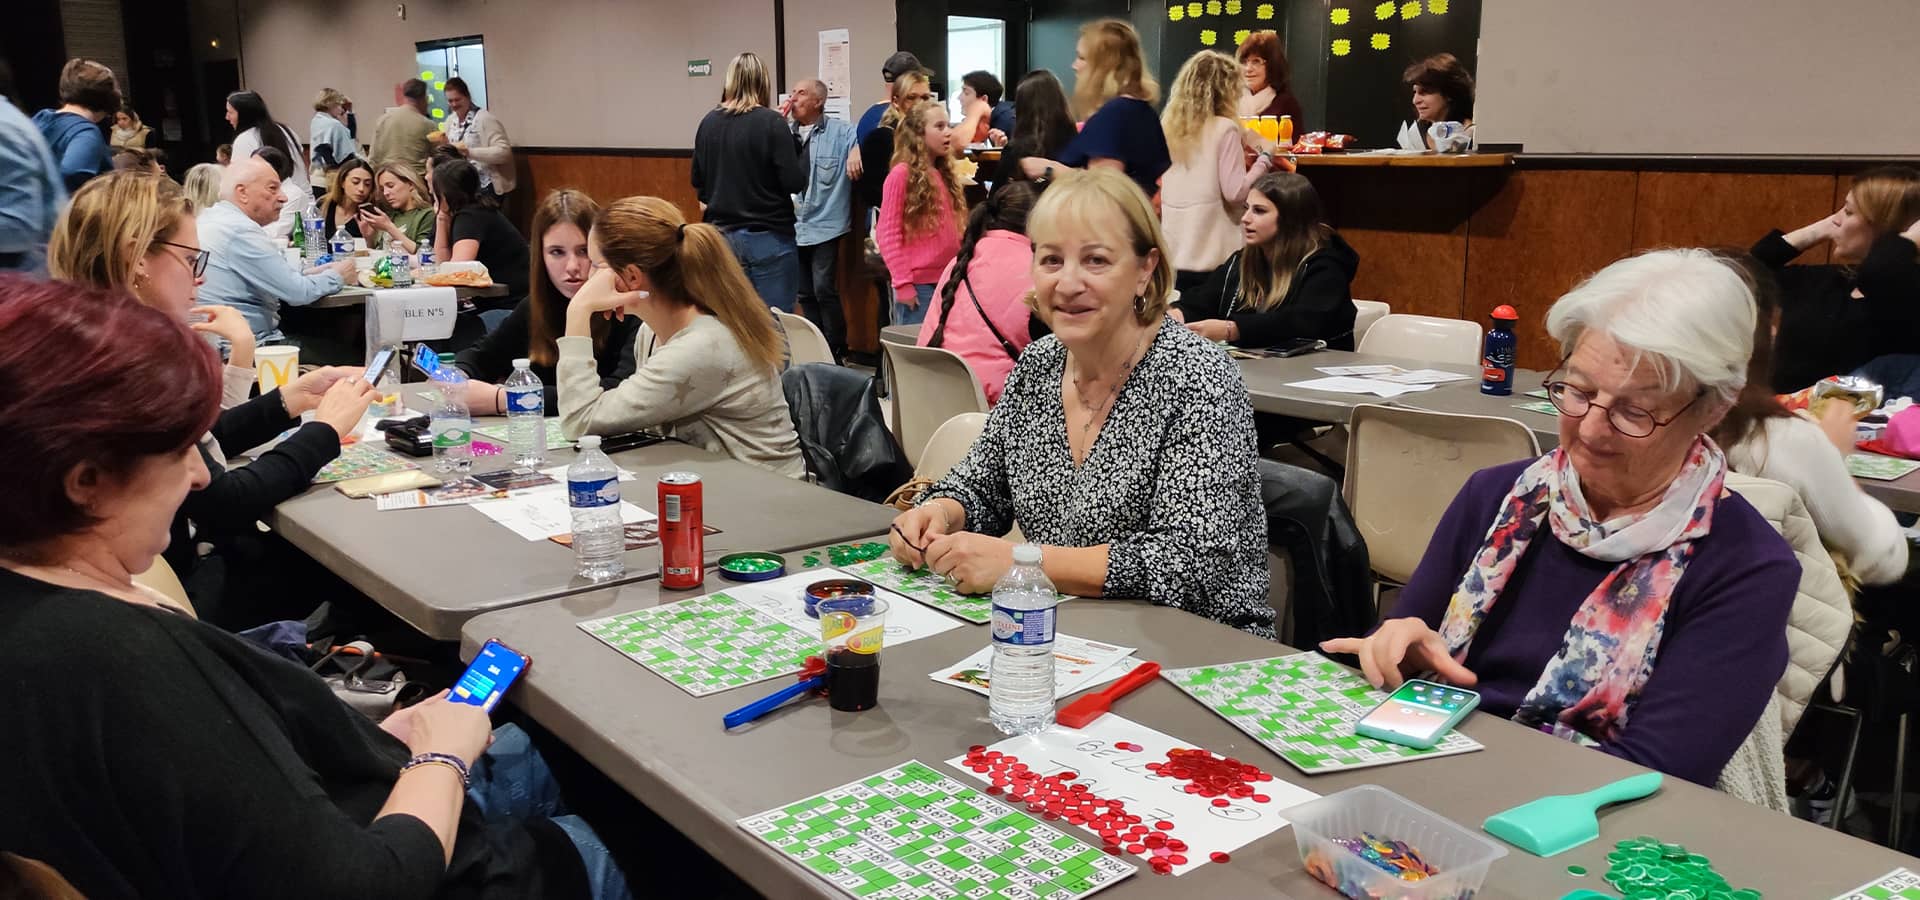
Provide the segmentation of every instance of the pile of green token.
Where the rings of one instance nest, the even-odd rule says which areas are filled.
[[[1618,842],[1606,858],[1610,867],[1604,879],[1623,893],[1624,900],[1761,900],[1762,892],[1752,889],[1733,889],[1724,877],[1714,870],[1709,859],[1702,855],[1690,853],[1685,846],[1674,843],[1664,843],[1652,837],[1643,836]]]
[[[881,542],[866,542],[868,543],[834,545],[827,548],[829,564],[835,566],[851,565],[869,561],[885,555],[889,549],[888,544]],[[811,568],[819,566],[821,561],[818,552],[806,554],[803,560],[804,567]]]

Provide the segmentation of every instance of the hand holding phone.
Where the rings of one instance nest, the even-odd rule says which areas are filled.
[[[1409,679],[1357,723],[1355,729],[1356,734],[1420,749],[1431,749],[1453,728],[1477,707],[1481,696],[1475,691],[1418,679]]]
[[[384,375],[396,349],[390,345],[379,349],[367,366],[363,375],[363,380],[370,385],[377,385],[380,379]]]
[[[504,693],[530,665],[530,658],[495,640],[488,640],[451,690],[449,698],[452,702],[478,706],[490,713]]]

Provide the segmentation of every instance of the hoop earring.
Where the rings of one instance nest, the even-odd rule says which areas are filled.
[[[1143,294],[1137,294],[1133,302],[1134,310],[1137,316],[1141,316],[1145,315],[1147,307],[1147,301]]]

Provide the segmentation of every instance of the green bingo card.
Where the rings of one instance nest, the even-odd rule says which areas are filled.
[[[901,594],[921,603],[976,624],[986,624],[991,617],[992,602],[990,595],[970,595],[961,593],[942,577],[925,569],[909,569],[892,558],[884,558],[845,568],[856,577]]]
[[[1294,655],[1235,663],[1163,671],[1162,676],[1305,773],[1340,771],[1476,751],[1483,745],[1454,730],[1431,750],[1420,750],[1355,734],[1355,724],[1388,696],[1355,672],[1317,653],[1305,652]]]
[[[913,760],[892,769],[738,821],[742,828],[849,895],[866,900],[983,900],[987,898],[1036,898],[1040,900],[1073,900],[1093,893],[1134,873],[1135,867]]]
[[[807,656],[821,652],[818,633],[804,632],[724,593],[720,592],[663,604],[656,607],[580,623],[578,627],[697,697],[801,671]]]
[[[1839,896],[1834,900],[1920,900],[1920,875],[1905,868],[1899,868],[1873,882]]]

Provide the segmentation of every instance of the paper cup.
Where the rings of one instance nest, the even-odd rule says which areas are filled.
[[[273,345],[256,348],[255,361],[260,393],[264,394],[287,385],[299,376],[299,347],[290,345]]]
[[[302,251],[298,248],[290,246],[282,249],[283,255],[288,264],[298,269],[304,269]]]

